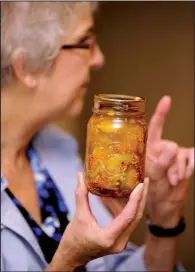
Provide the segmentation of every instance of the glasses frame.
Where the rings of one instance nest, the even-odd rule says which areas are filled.
[[[78,49],[83,49],[87,50],[91,49],[91,45],[90,43],[85,41],[86,42],[79,42],[75,44],[71,44],[63,45],[61,48],[61,50],[65,50]],[[96,43],[96,36],[93,34],[89,36],[88,39],[91,39],[95,41]]]
[[[61,50],[65,50],[78,49],[89,49],[90,47],[90,45],[88,44],[72,44],[68,45],[63,45],[61,48]]]

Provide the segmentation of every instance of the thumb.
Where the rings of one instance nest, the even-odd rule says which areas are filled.
[[[149,180],[150,179],[146,178],[144,180],[144,187],[141,200],[137,209],[135,220],[130,224],[122,234],[118,240],[116,241],[120,242],[118,241],[122,242],[125,241],[125,242],[129,240],[131,234],[134,230],[139,222],[143,216],[144,211],[146,203],[148,190],[149,184]]]
[[[112,235],[112,237],[116,238],[120,236],[126,229],[129,225],[133,223],[137,215],[137,212],[142,199],[143,194],[144,190],[144,185],[145,184],[141,183],[137,185],[131,194],[128,202],[121,213],[119,214],[107,228],[108,233]]]
[[[91,215],[90,207],[89,204],[88,193],[87,189],[85,185],[83,173],[78,173],[78,180],[77,187],[75,192],[76,206],[76,213],[82,215],[86,217],[87,216]]]

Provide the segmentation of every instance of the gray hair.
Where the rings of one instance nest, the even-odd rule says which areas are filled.
[[[12,64],[14,57],[21,55],[24,60],[25,69],[30,72],[36,72],[45,69],[51,65],[53,59],[59,52],[62,41],[67,34],[71,21],[77,14],[77,8],[82,9],[89,9],[92,13],[97,9],[98,3],[96,2],[33,2],[1,2],[1,85],[2,87],[11,83],[15,80],[14,70],[13,72]]]

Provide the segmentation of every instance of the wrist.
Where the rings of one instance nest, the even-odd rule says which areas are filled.
[[[144,255],[144,259],[147,269],[147,271],[174,271],[174,269],[176,262],[177,257],[176,255],[176,251],[178,244],[179,237],[168,237],[170,238],[164,237],[157,237],[152,234],[148,231],[146,241],[146,246]]]
[[[157,252],[162,250],[165,251],[167,246],[167,250],[170,250],[170,248],[178,246],[177,245],[179,240],[179,236],[171,237],[158,237],[154,235],[149,231],[148,230],[146,237],[146,251],[149,251],[147,250],[153,248],[155,249],[156,247]]]
[[[151,224],[154,225],[156,225],[163,228],[175,228],[178,224],[181,218],[181,215],[179,214],[174,214],[176,215],[168,216],[163,216],[153,217],[149,215],[148,214],[148,219],[149,219]]]
[[[149,219],[146,221],[148,228],[149,232],[154,236],[162,238],[169,238],[176,237],[183,233],[185,230],[186,226],[184,217],[182,216],[179,221],[177,225],[174,227],[163,227],[156,224],[152,224],[150,220]]]
[[[71,259],[67,253],[67,257],[66,255],[65,257],[63,253],[62,255],[58,253],[56,254],[55,254],[51,262],[48,266],[46,270],[44,271],[53,271],[51,272],[58,271],[67,271],[72,272],[76,270],[78,266],[79,267],[83,265],[83,264],[77,262]]]
[[[154,243],[157,247],[158,245],[160,246],[165,245],[171,243],[175,244],[175,242],[176,244],[179,238],[179,236],[167,237],[160,237],[155,235],[148,230],[147,233],[147,240],[146,244],[149,243]]]
[[[75,270],[76,266],[68,264],[67,262],[67,264],[63,262],[58,262],[52,261],[48,266],[45,271],[46,272],[64,271],[74,272],[73,271]]]

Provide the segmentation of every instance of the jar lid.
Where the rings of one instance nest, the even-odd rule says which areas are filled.
[[[97,113],[101,111],[102,113],[105,112],[105,113],[111,110],[112,111],[121,115],[122,114],[138,115],[143,115],[145,114],[146,106],[146,99],[142,97],[137,96],[133,96],[117,94],[99,94],[94,96],[94,106],[93,111]]]

